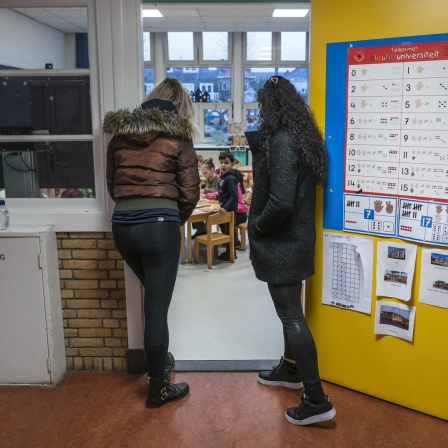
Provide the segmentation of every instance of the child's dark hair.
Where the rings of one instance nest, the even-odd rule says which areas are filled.
[[[204,160],[202,160],[204,161],[200,164],[206,167],[207,169],[212,170],[210,169],[215,169],[215,166],[213,162],[213,158],[208,158]]]
[[[243,180],[243,176],[242,174],[239,170],[235,170],[237,173],[238,182],[240,186],[241,190],[244,195],[245,192],[244,184]]]
[[[226,159],[227,157],[232,164],[233,164],[235,160],[234,155],[232,153],[228,152],[221,152],[219,155],[219,159],[220,161]]]

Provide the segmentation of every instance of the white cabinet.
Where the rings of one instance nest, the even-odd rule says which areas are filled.
[[[54,385],[61,379],[66,370],[66,364],[58,260],[56,235],[53,226],[16,226],[0,232],[0,385]]]

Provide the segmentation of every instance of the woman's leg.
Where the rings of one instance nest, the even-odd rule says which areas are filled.
[[[285,349],[289,346],[290,352],[297,364],[305,389],[306,394],[313,402],[321,402],[326,398],[323,390],[319,374],[316,346],[312,335],[304,317],[300,299],[302,283],[298,283],[285,285],[268,283],[268,287],[278,315],[282,322],[285,336]]]
[[[148,366],[148,376],[153,377],[159,377],[164,374],[167,351],[168,351],[169,337],[167,317],[176,278],[179,260],[180,248],[180,229],[178,224],[174,223],[155,222],[135,225],[113,224],[113,233],[117,248],[124,259],[145,287],[144,305],[145,321],[144,343]]]

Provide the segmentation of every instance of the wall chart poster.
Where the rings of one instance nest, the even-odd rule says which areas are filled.
[[[347,78],[344,195],[344,230],[394,237],[440,245],[448,245],[448,41],[436,41],[351,48],[347,49]]]
[[[374,334],[388,335],[407,340],[412,342],[415,323],[416,307],[387,301],[377,301],[376,306],[375,317]]]
[[[324,244],[323,288],[322,303],[325,304],[370,314],[371,310],[372,286],[373,242],[371,238],[342,235],[324,232]]]

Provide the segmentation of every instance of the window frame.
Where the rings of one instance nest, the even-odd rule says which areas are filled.
[[[41,69],[1,70],[1,76],[17,77],[40,76],[44,77],[53,76],[88,76],[90,84],[90,94],[92,125],[92,134],[78,135],[30,135],[16,136],[0,135],[0,142],[20,143],[46,141],[91,141],[93,148],[94,174],[95,184],[95,198],[47,198],[5,198],[11,215],[11,226],[38,226],[50,224],[56,227],[56,231],[91,231],[110,227],[106,219],[107,201],[106,197],[104,139],[101,128],[100,77],[99,70],[100,60],[97,49],[98,43],[97,39],[96,5],[94,0],[47,0],[34,6],[40,8],[56,8],[85,7],[87,11],[87,36],[89,48],[89,69],[57,69],[51,70]],[[4,2],[0,9],[17,8],[26,8],[30,6],[29,1],[21,0]]]

